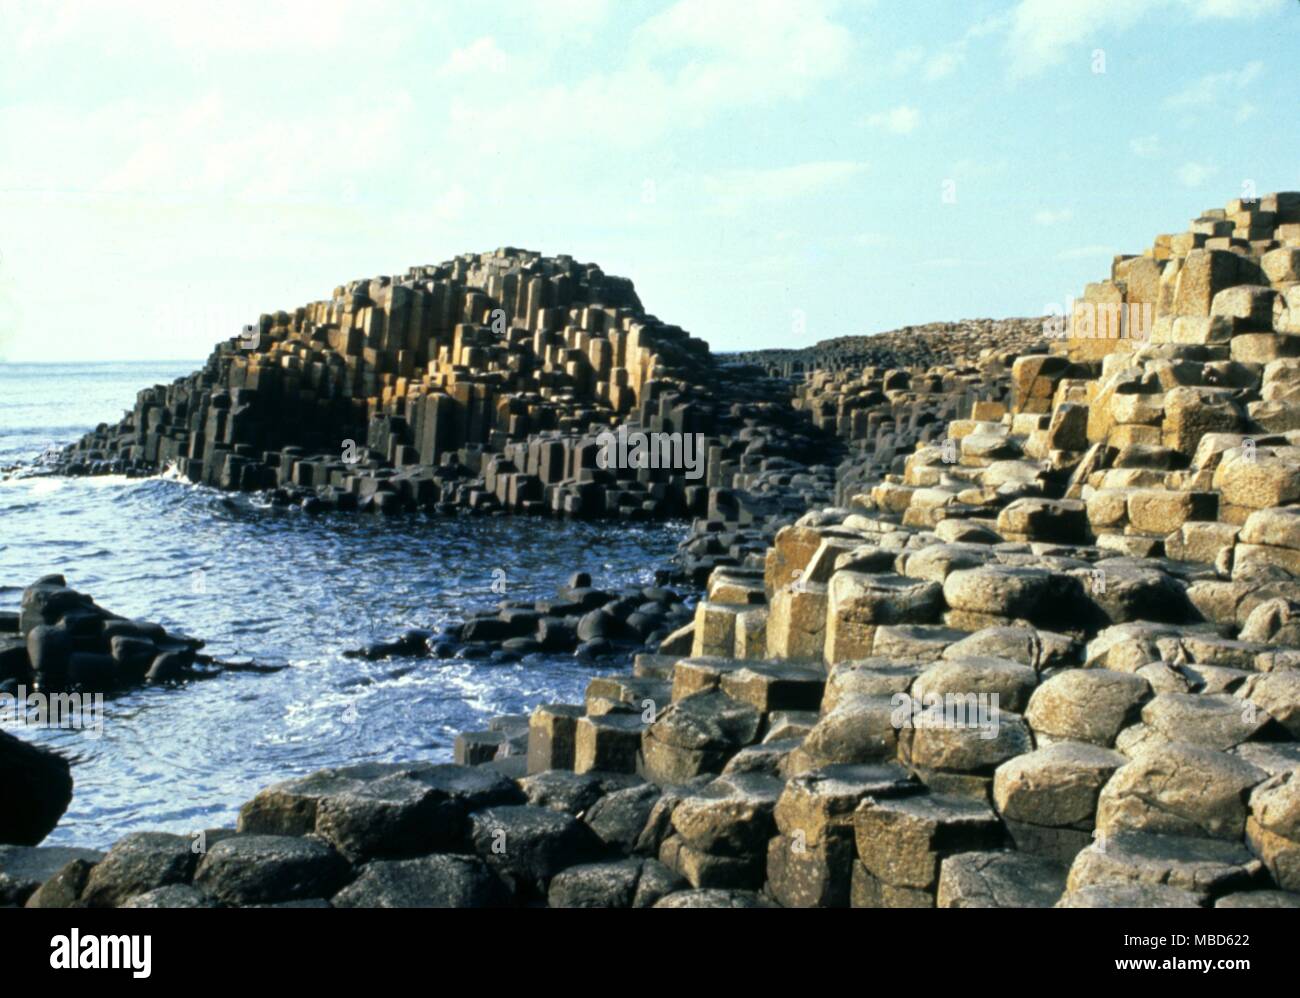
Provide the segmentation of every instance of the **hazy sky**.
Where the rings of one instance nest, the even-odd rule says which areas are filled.
[[[282,2],[0,3],[0,360],[197,358],[259,313],[327,297],[337,284],[507,244],[572,255],[634,280],[647,309],[724,349],[781,346],[935,320],[1039,313],[1107,273],[1113,252],[1141,252],[1158,232],[1179,231],[1203,208],[1223,205],[1251,181],[1258,192],[1300,188],[1300,4],[1292,0],[1024,0],[1018,2],[605,2],[496,0],[486,3]]]

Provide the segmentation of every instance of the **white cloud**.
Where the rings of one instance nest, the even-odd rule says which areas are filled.
[[[847,67],[854,43],[850,32],[833,19],[834,5],[816,1],[796,6],[771,0],[746,5],[722,0],[682,0],[639,25],[626,40],[627,49],[614,70],[550,75],[533,61],[512,58],[506,68],[481,86],[458,94],[449,101],[452,128],[472,128],[481,153],[498,154],[548,142],[573,128],[574,122],[599,122],[601,142],[629,149],[653,145],[667,134],[699,128],[734,110],[802,100]],[[527,93],[528,114],[520,114],[520,93]]]
[[[716,108],[806,94],[813,84],[837,75],[846,64],[853,45],[850,31],[831,20],[834,6],[821,1],[795,5],[773,0],[740,3],[735,0],[681,0],[648,20],[634,33],[633,52],[650,66],[658,65],[683,105],[693,104]],[[677,66],[683,49],[702,55]],[[674,65],[673,71],[662,65],[666,62]]]
[[[953,74],[964,59],[964,52],[954,48],[942,50],[927,61],[923,71],[924,78],[928,81],[936,81],[947,77]]]
[[[1189,188],[1199,187],[1218,172],[1218,167],[1193,161],[1189,161],[1181,166],[1177,171],[1176,176],[1183,185]]]
[[[1021,0],[1012,13],[1007,46],[1011,59],[1011,75],[1017,77],[1030,76],[1062,63],[1073,50],[1082,47],[1103,47],[1108,37],[1127,30],[1145,18],[1157,14],[1176,19],[1190,15],[1193,19],[1248,20],[1281,12],[1288,5],[1285,0],[1110,0]]]
[[[225,0],[218,11],[207,5],[194,3],[160,4],[151,0],[120,0],[112,4],[95,5],[71,0],[37,5],[12,2],[0,4],[0,19],[6,24],[6,33],[17,39],[19,51],[31,53],[74,40],[93,40],[106,51],[121,51],[143,38],[188,51],[252,53],[334,49],[353,42],[357,23],[365,23],[370,45],[378,40],[369,32],[382,29],[394,19],[386,0],[293,0],[271,3],[260,0]]]
[[[1181,91],[1168,98],[1165,103],[1171,108],[1198,110],[1217,103],[1222,98],[1245,89],[1255,81],[1263,71],[1263,63],[1256,60],[1248,63],[1240,69],[1223,71],[1204,75]]]
[[[723,171],[698,177],[692,185],[709,203],[708,211],[720,214],[736,214],[760,205],[776,205],[786,203],[814,194],[843,183],[857,176],[867,168],[867,163],[845,160],[808,162],[780,168]]]
[[[467,46],[453,51],[439,71],[440,75],[447,76],[501,72],[507,67],[507,57],[498,46],[494,38],[486,36],[478,39]]]
[[[1151,158],[1159,153],[1161,146],[1159,136],[1154,134],[1132,138],[1129,144],[1131,151],[1140,158]]]
[[[1056,210],[1046,209],[1036,212],[1034,216],[1034,220],[1038,225],[1051,226],[1067,222],[1072,219],[1073,213],[1070,208]]]
[[[1197,19],[1253,19],[1263,16],[1277,13],[1287,6],[1287,0],[1197,0],[1192,6],[1192,12]]]
[[[965,61],[972,42],[1004,30],[1008,22],[1006,14],[997,14],[978,21],[967,29],[960,38],[941,46],[930,54],[922,46],[914,46],[899,51],[892,62],[891,68],[893,75],[904,75],[919,67],[921,78],[928,82],[933,82],[947,78],[955,73]]]
[[[1012,59],[1012,76],[1033,75],[1064,61],[1067,52],[1083,43],[1097,44],[1105,33],[1130,27],[1148,13],[1158,0],[1127,0],[1123,4],[1110,0],[1073,0],[1068,4],[1055,0],[1022,0],[1013,13],[1008,45]]]
[[[892,75],[903,75],[914,69],[925,61],[925,49],[919,45],[905,48],[898,50],[889,64],[889,70]]]
[[[882,129],[895,134],[908,134],[915,130],[919,123],[920,113],[916,108],[906,105],[901,105],[888,111],[873,113],[866,118],[866,122],[870,127]]]
[[[1250,102],[1244,102],[1238,109],[1234,117],[1235,123],[1243,123],[1252,118],[1258,113],[1258,107],[1254,104]]]
[[[611,7],[611,0],[532,0],[531,4],[536,17],[556,26],[558,30],[569,33],[576,27],[590,29],[604,22],[608,17]]]

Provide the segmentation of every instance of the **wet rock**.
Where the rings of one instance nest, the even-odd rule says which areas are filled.
[[[372,858],[399,858],[443,849],[464,847],[468,827],[465,819],[471,810],[494,805],[522,802],[524,794],[512,780],[484,768],[439,764],[365,764],[320,772],[265,789],[241,809],[239,831],[293,836],[315,831],[354,863]]]
[[[551,879],[562,870],[597,858],[604,846],[587,825],[571,816],[551,809],[525,805],[487,808],[470,815],[470,839],[474,852],[524,896],[544,895]]]
[[[603,908],[638,908],[651,907],[663,897],[686,886],[682,879],[655,860],[630,859],[621,861],[574,866],[556,875],[550,885],[547,899],[549,907],[558,908],[598,907]]]
[[[73,859],[45,882],[26,900],[25,908],[62,908],[79,907],[80,898],[95,862],[85,859]]]
[[[592,772],[579,774],[568,770],[555,769],[529,775],[518,782],[529,805],[546,807],[576,816],[584,812],[606,792],[601,774]]]
[[[340,908],[461,908],[498,907],[510,903],[510,892],[502,881],[478,858],[461,855],[436,854],[405,860],[376,860],[362,866],[355,880],[332,897],[332,906]]]
[[[212,908],[221,906],[216,900],[204,892],[189,885],[181,884],[171,884],[151,890],[127,899],[119,907],[128,908]]]
[[[765,908],[778,907],[774,903],[753,891],[706,888],[678,891],[666,895],[651,906],[657,908]]]
[[[50,846],[46,847],[32,847],[16,845],[0,845],[0,906],[22,906],[41,886],[57,876],[72,863],[83,864],[78,869],[84,872],[85,867],[99,862],[104,854],[96,851],[76,848]]]
[[[195,841],[189,837],[157,832],[140,832],[129,834],[114,844],[90,873],[81,899],[88,907],[116,907],[133,897],[164,886],[189,884],[199,859]]]
[[[316,838],[251,834],[239,834],[219,840],[209,848],[194,872],[194,886],[226,904],[241,905],[273,903],[332,895],[349,876],[348,864],[333,848]]]
[[[651,813],[662,794],[660,788],[650,782],[609,792],[596,801],[581,817],[604,844],[625,853],[632,852],[647,824]]]

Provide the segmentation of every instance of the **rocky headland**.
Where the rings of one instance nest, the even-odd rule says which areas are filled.
[[[1300,198],[1288,192],[1211,210],[1088,286],[1066,317],[943,324],[730,358],[645,313],[630,283],[574,261],[509,250],[338,288],[329,300],[266,317],[176,384],[145,389],[123,421],[98,428],[61,457],[65,473],[151,473],[165,467],[218,488],[262,491],[303,508],[693,518],[691,534],[656,588],[603,594],[579,576],[554,600],[473,615],[445,640],[525,653],[558,635],[632,657],[628,671],[592,676],[584,703],[550,703],[461,736],[453,763],[357,764],[275,783],[243,805],[237,827],[188,835],[133,833],[104,853],[0,845],[0,903],[39,907],[284,906],[931,907],[1300,907]],[[600,434],[616,429],[705,434],[704,469],[602,466]],[[440,654],[427,635],[361,648],[362,654]]]

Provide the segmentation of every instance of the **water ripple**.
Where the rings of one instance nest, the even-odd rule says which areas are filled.
[[[341,657],[344,649],[412,627],[436,627],[476,606],[549,596],[573,570],[588,570],[598,585],[650,584],[684,532],[681,526],[564,523],[528,518],[378,518],[341,514],[311,516],[167,479],[11,479],[0,481],[0,607],[15,608],[22,585],[54,571],[116,613],[153,620],[205,639],[212,654],[290,666],[274,673],[232,672],[179,689],[140,688],[107,700],[101,737],[92,732],[14,728],[21,736],[56,747],[74,759],[74,801],[48,843],[105,846],[132,829],[161,828],[184,833],[233,822],[238,805],[268,783],[328,766],[370,759],[399,760],[449,758],[455,733],[482,725],[492,714],[523,712],[544,701],[578,702],[594,668],[568,657],[538,657],[508,666],[466,661],[365,662]],[[125,366],[115,382],[92,375],[93,390],[84,390],[66,368],[56,368],[58,389],[27,372],[50,423],[63,429],[69,417],[53,411],[73,404],[88,428],[130,402],[137,386],[171,379]],[[10,445],[14,426],[0,414],[0,454]],[[36,428],[22,431],[41,446],[57,434]],[[499,572],[504,572],[505,594],[492,591]],[[11,385],[0,365],[0,398]]]

